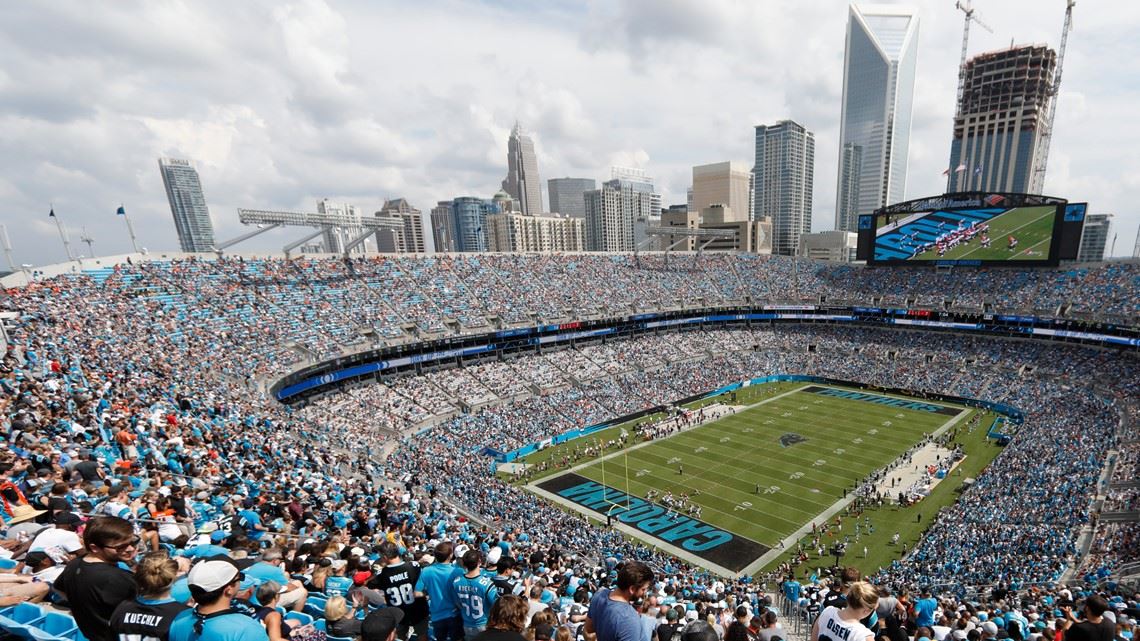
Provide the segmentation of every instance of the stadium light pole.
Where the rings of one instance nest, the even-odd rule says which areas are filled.
[[[70,244],[69,238],[59,216],[54,211],[54,207],[51,207],[49,216],[55,221],[58,231],[65,249],[65,252],[69,261],[75,260]]]
[[[0,244],[2,246],[10,271],[14,273],[18,271],[16,263],[14,261],[12,253],[12,248],[5,224],[0,224]]]
[[[121,216],[122,216],[126,225],[134,253],[139,253],[139,249],[137,243],[136,235],[129,217],[125,211],[125,207],[121,204],[116,213]]]

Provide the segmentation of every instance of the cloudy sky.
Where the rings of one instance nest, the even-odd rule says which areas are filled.
[[[846,6],[841,0],[524,0],[379,2],[366,0],[74,2],[46,0],[0,3],[0,222],[7,225],[18,263],[55,263],[65,256],[47,209],[53,205],[76,243],[84,227],[98,255],[127,251],[130,243],[114,208],[125,204],[143,245],[155,251],[178,247],[156,160],[166,155],[196,159],[219,240],[240,234],[237,207],[313,210],[318,198],[344,199],[371,213],[388,197],[405,197],[422,210],[452,196],[494,194],[506,170],[506,139],[516,118],[534,134],[542,179],[563,176],[607,178],[610,165],[639,166],[656,177],[665,204],[684,202],[692,165],[733,159],[751,164],[752,126],[792,117],[816,134],[814,230],[832,229]],[[1130,254],[1140,221],[1140,131],[1135,118],[1140,90],[1140,3],[1121,0],[1085,0],[1075,9],[1045,193],[1090,202],[1091,212],[1113,212],[1117,255]],[[948,160],[962,22],[952,0],[918,0],[921,28],[907,197],[941,194]],[[1023,42],[1059,43],[1065,0],[977,0],[974,7],[995,33],[972,29],[970,54]],[[298,235],[272,232],[242,248],[276,249]]]

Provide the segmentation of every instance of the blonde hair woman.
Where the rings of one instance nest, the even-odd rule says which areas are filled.
[[[151,638],[165,641],[168,637],[169,627],[176,615],[189,608],[171,598],[171,587],[180,573],[180,564],[163,551],[148,553],[135,569],[134,576],[139,594],[135,600],[121,602],[110,617],[110,629],[122,638]]]
[[[868,582],[860,581],[851,584],[845,606],[841,609],[831,606],[825,608],[812,627],[811,641],[874,641],[874,632],[859,622],[875,611],[879,599],[877,589]]]
[[[324,611],[328,634],[337,637],[358,637],[361,633],[362,620],[355,618],[355,607],[349,605],[348,601],[342,596],[333,596],[327,600]]]

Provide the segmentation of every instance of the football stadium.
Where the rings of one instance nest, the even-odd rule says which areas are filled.
[[[919,5],[810,2],[373,2],[290,0],[284,2],[0,3],[1,158],[0,271],[0,641],[1134,641],[1140,610],[1140,245],[1134,109],[1140,54],[1135,3],[1082,2],[1081,52],[1060,88],[1075,3],[923,1]],[[1058,48],[1042,42],[1040,21],[1060,18]]]
[[[79,528],[105,537],[108,559],[172,558],[170,599],[188,602],[185,568],[202,557],[231,556],[251,579],[236,588],[237,599],[277,598],[291,621],[328,629],[330,600],[353,594],[361,613],[386,604],[408,575],[455,557],[480,561],[502,588],[569,614],[635,560],[657,576],[654,600],[717,616],[737,604],[770,608],[786,636],[803,636],[842,567],[860,572],[898,600],[937,594],[943,609],[966,607],[990,617],[1009,607],[1053,621],[1047,603],[1100,591],[1128,610],[1137,556],[1137,322],[1140,266],[1127,262],[1036,268],[942,270],[868,267],[746,253],[587,254],[334,257],[153,255],[43,268],[5,280],[3,407],[9,430],[4,446],[5,567],[44,579],[5,585],[4,629],[79,635],[64,598]]]

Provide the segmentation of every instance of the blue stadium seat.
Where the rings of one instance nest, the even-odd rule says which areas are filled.
[[[21,603],[16,605],[0,610],[0,628],[11,632],[25,639],[33,639],[32,631],[41,621],[44,617],[45,613],[39,606],[28,603]]]
[[[19,563],[18,561],[11,559],[0,559],[0,570],[7,570],[14,569]]]
[[[301,612],[287,612],[284,616],[285,621],[292,620],[299,621],[301,625],[306,625],[314,622],[314,617],[309,614]]]
[[[48,612],[40,622],[34,627],[30,627],[31,638],[37,641],[51,641],[57,639],[72,639],[77,629],[75,620],[70,616],[56,612]]]

